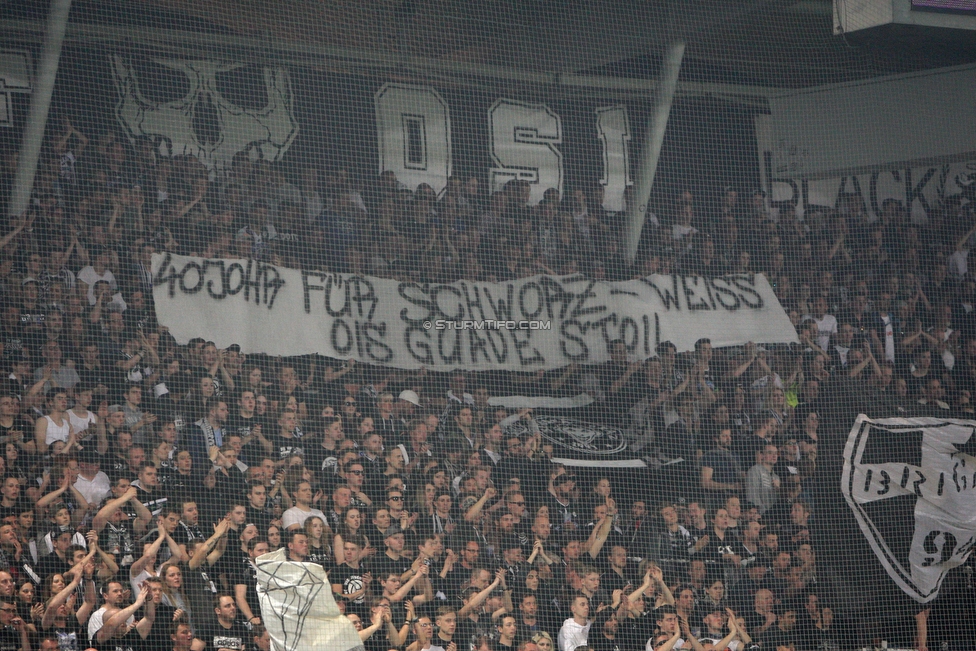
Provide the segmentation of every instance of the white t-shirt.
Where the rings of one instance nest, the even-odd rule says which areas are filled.
[[[74,486],[82,495],[89,504],[100,504],[111,491],[111,482],[106,473],[99,471],[93,479],[89,480],[79,474]]]
[[[698,229],[693,226],[684,226],[680,224],[674,224],[672,227],[672,239],[676,241],[697,233]]]
[[[45,415],[44,418],[46,422],[46,430],[45,441],[46,445],[50,445],[57,441],[67,442],[70,435],[69,419],[64,419],[63,423],[59,425],[49,416]]]
[[[158,576],[158,574],[152,574],[144,569],[139,574],[133,577],[130,573],[130,585],[133,594],[138,594],[141,589],[141,584],[147,579],[151,577]]]
[[[96,415],[90,411],[86,411],[86,416],[84,417],[79,416],[72,410],[68,410],[67,414],[72,430],[77,434],[79,439],[84,438],[81,434],[87,430],[90,425],[94,425],[97,420]]]
[[[558,634],[558,643],[559,651],[574,651],[578,646],[587,645],[587,640],[588,634],[593,622],[589,622],[584,626],[580,625],[572,618],[565,620]]]
[[[890,362],[894,363],[895,359],[895,346],[893,326],[893,321],[892,316],[888,315],[881,318],[884,325],[884,336],[883,340],[885,358]]]
[[[851,349],[849,347],[845,347],[838,344],[833,347],[842,363],[845,367],[847,365],[848,355]]]
[[[298,524],[301,528],[305,522],[309,517],[315,516],[320,518],[326,525],[329,521],[323,512],[317,509],[312,509],[305,511],[296,506],[285,511],[282,517],[282,526],[286,531],[291,525]]]
[[[741,641],[737,639],[733,639],[729,644],[727,648],[731,651],[740,651],[743,647]],[[714,637],[706,635],[702,637],[699,641],[703,643],[707,641],[715,645],[725,637]]]
[[[655,635],[650,638],[647,642],[645,646],[645,651],[653,651],[653,643]],[[679,638],[673,648],[674,649],[679,649],[685,647],[685,642],[684,638]]]
[[[95,637],[98,632],[104,625],[104,619],[106,611],[106,607],[104,606],[93,612],[88,621],[88,633],[90,641],[95,642]],[[125,624],[130,625],[134,623],[134,616],[130,616],[127,620]]]
[[[77,278],[88,285],[87,296],[90,305],[94,306],[96,301],[95,296],[93,292],[96,282],[105,281],[109,283],[114,294],[118,289],[118,285],[115,276],[108,268],[103,274],[99,275],[90,264],[83,268],[78,274]]]
[[[40,551],[44,551],[43,555],[46,556],[54,553],[54,543],[52,539],[54,532],[48,532],[41,540]],[[76,531],[72,536],[72,545],[77,545],[83,548],[87,548],[87,542],[84,535]]]
[[[818,346],[823,350],[828,350],[830,337],[836,335],[838,331],[838,326],[836,317],[830,314],[825,314],[823,318],[818,319],[812,315],[805,315],[801,318],[805,320],[809,319],[814,321],[818,327],[818,334],[815,341]]]
[[[968,272],[968,259],[969,249],[960,249],[951,254],[947,260],[947,271],[952,275],[958,278],[963,278]]]

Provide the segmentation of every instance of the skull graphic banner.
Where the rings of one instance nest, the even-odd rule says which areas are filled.
[[[196,60],[152,59],[150,63],[175,75],[184,77],[179,85],[167,85],[171,95],[151,96],[143,86],[153,83],[153,79],[140,79],[134,63],[113,55],[112,65],[119,96],[116,111],[117,118],[131,139],[146,136],[167,150],[162,152],[171,155],[194,155],[212,172],[219,172],[229,166],[237,152],[255,150],[265,159],[275,161],[282,157],[299,132],[292,110],[292,93],[287,70],[281,67],[262,67],[263,86],[260,90],[267,99],[263,106],[245,106],[230,99],[221,89],[224,79],[242,68],[243,64]]]

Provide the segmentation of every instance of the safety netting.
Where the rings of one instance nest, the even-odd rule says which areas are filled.
[[[970,554],[976,533],[976,280],[968,271],[976,202],[976,146],[971,135],[974,46],[967,30],[861,27],[893,18],[848,2],[430,2],[74,2],[0,2],[0,616],[0,650],[211,651],[349,646],[322,631],[351,622],[365,649],[418,651],[754,649],[972,648],[974,592]],[[914,2],[911,15],[963,21],[965,3]],[[289,582],[287,598],[259,584],[258,556],[282,549],[268,581]]]

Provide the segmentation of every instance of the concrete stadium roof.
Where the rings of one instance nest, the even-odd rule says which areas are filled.
[[[409,74],[469,75],[532,81],[600,78],[605,89],[619,79],[619,89],[646,92],[655,81],[665,45],[676,37],[688,41],[680,78],[683,85],[719,85],[748,94],[842,82],[976,62],[976,32],[892,26],[855,34],[834,36],[831,0],[613,0],[602,2],[559,0],[261,0],[75,0],[66,43],[116,43],[125,47],[162,49],[183,55],[239,56],[279,60],[349,72],[382,69]],[[0,0],[0,24],[4,45],[40,41],[49,2],[34,0]]]

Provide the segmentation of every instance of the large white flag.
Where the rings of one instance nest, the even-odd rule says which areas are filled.
[[[257,591],[260,601],[263,621],[270,635],[275,651],[297,651],[301,649],[327,649],[331,651],[355,651],[364,649],[355,627],[337,608],[325,570],[319,564],[288,561],[285,550],[281,549],[256,558],[257,574]]]

